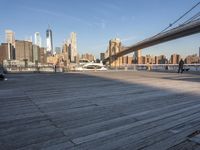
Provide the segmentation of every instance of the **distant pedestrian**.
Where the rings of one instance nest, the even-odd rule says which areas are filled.
[[[57,66],[55,64],[54,69],[55,74],[56,72]]]
[[[178,73],[181,73],[179,72],[183,73],[184,69],[183,70],[184,65],[184,61],[181,59],[179,63]]]
[[[165,69],[166,70],[168,70],[168,66],[166,64]]]

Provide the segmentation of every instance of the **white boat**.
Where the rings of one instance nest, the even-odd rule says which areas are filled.
[[[94,70],[95,71],[105,71],[108,69],[106,68],[105,67],[102,63],[97,63],[89,62],[91,63],[87,63],[83,65],[76,68],[77,71],[88,71],[86,70],[90,71]]]
[[[86,59],[80,59],[79,61],[79,65],[81,65],[81,66],[86,64],[89,63],[90,63],[90,61]]]

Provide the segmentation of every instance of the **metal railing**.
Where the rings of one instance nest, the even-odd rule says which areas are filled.
[[[23,66],[7,66],[5,67],[4,67],[8,73],[19,73],[17,72],[21,73],[19,72],[23,73],[22,72],[26,73],[31,72],[29,73],[34,72],[64,72],[65,70],[65,68],[61,67],[56,67],[56,68],[53,66],[38,66],[40,67],[32,66],[25,67]]]
[[[129,65],[125,64],[124,65],[117,67],[107,67],[108,71],[110,70],[123,71],[168,71],[177,72],[179,66],[177,65],[179,64],[133,64]],[[55,70],[55,67],[53,66],[38,66],[40,67],[32,66],[25,67],[23,66],[4,66],[4,67],[8,73],[11,72],[9,73],[25,72],[23,73],[40,72],[60,72],[75,71],[72,67],[71,69],[69,68],[61,67],[57,66]],[[186,69],[189,71],[191,71],[200,72],[200,64],[184,64],[184,69]]]
[[[119,67],[109,67],[110,70],[129,70],[138,71],[136,70],[141,71],[139,70],[148,71],[172,71],[176,72],[178,70],[179,66],[178,64],[133,64],[129,65],[123,65]],[[189,71],[193,71],[200,72],[200,64],[184,64],[184,69],[187,69]]]

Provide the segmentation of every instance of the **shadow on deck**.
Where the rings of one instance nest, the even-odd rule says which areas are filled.
[[[137,149],[160,149],[166,149],[173,150],[179,147],[187,147],[192,146],[197,149],[200,148],[196,142],[192,141],[188,136],[200,129],[200,97],[199,90],[200,84],[196,75],[188,75],[178,76],[177,74],[161,73],[125,72],[100,72],[98,73],[78,73],[56,74],[12,74],[8,75],[8,80],[0,83],[0,149],[17,149],[21,150],[34,149],[61,149],[76,150],[89,149],[94,150],[128,149],[132,150]]]

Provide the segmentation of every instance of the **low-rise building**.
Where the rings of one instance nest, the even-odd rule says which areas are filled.
[[[185,58],[185,63],[187,64],[191,64],[200,63],[200,57],[197,56],[197,54],[193,54],[195,55],[190,55]]]
[[[42,47],[39,49],[39,62],[42,64],[46,64],[47,62],[47,52],[46,48]]]
[[[124,65],[129,64],[127,65],[133,64],[133,57],[128,56],[124,56],[123,58],[122,56],[122,64]]]
[[[172,54],[171,56],[170,63],[173,64],[178,64],[181,59],[181,56],[178,54]]]
[[[81,59],[85,59],[90,61],[91,62],[96,60],[94,55],[87,53],[86,54],[82,54]]]
[[[3,61],[8,59],[8,43],[2,43],[0,46],[0,64],[3,64]]]
[[[32,42],[26,41],[16,40],[15,42],[15,46],[16,60],[24,60],[28,61],[33,62],[33,49]]]
[[[15,58],[15,50],[14,46],[10,43],[2,43],[0,46],[0,64],[2,64],[4,60],[14,60]]]

